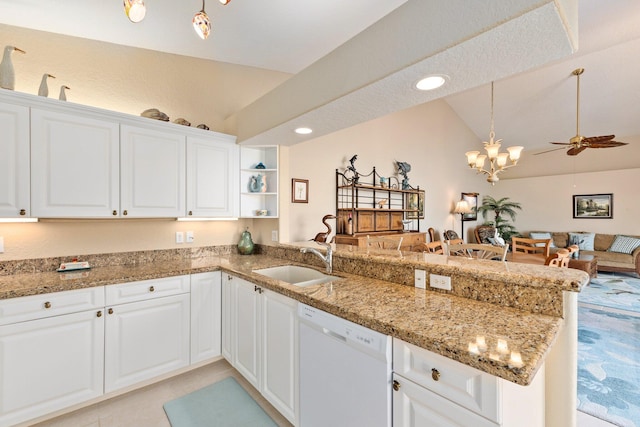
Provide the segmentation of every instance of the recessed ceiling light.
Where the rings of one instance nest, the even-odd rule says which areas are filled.
[[[431,75],[420,80],[416,83],[415,87],[420,90],[426,91],[429,90],[433,90],[438,88],[445,84],[448,78],[447,76],[443,75]]]
[[[314,131],[312,129],[305,127],[295,128],[295,133],[302,135],[305,135],[310,134]]]

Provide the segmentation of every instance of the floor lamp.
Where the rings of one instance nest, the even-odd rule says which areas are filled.
[[[461,200],[457,202],[455,207],[453,213],[462,215],[461,216],[461,237],[464,242],[464,221],[465,223],[464,215],[470,213],[472,211],[467,201],[465,200]]]

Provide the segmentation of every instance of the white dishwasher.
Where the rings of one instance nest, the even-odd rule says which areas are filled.
[[[304,304],[298,304],[300,354],[299,359],[300,375],[300,427],[364,427],[391,427],[392,353],[391,337],[377,332]]]

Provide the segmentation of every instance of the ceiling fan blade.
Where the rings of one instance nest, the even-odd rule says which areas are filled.
[[[560,142],[550,142],[550,144],[561,145],[572,145],[572,143]]]
[[[589,143],[589,144],[609,141],[616,137],[614,136],[616,135],[606,135],[608,136],[604,136],[584,137],[583,142]]]
[[[564,150],[566,148],[562,147],[558,147],[560,148],[556,148],[549,150],[544,151],[542,152],[532,154],[535,155],[543,154],[560,150]]]
[[[627,143],[620,142],[614,141],[606,141],[604,142],[592,142],[588,144],[589,149],[590,148],[606,148],[617,147],[629,144]]]
[[[585,145],[578,147],[573,147],[571,148],[567,151],[567,155],[572,156],[578,155],[581,152],[587,148],[587,146],[583,146]]]

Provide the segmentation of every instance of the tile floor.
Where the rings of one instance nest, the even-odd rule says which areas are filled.
[[[163,408],[164,403],[187,394],[228,377],[233,376],[280,427],[291,427],[290,423],[283,417],[235,370],[224,359],[186,373],[79,410],[35,425],[35,427],[171,427]]]
[[[37,427],[171,427],[164,411],[162,405],[167,402],[230,376],[233,376],[274,420],[280,427],[291,427],[290,423],[283,417],[234,369],[224,359],[189,372],[76,411],[36,425]],[[577,427],[614,427],[614,425],[583,413],[577,412]]]

